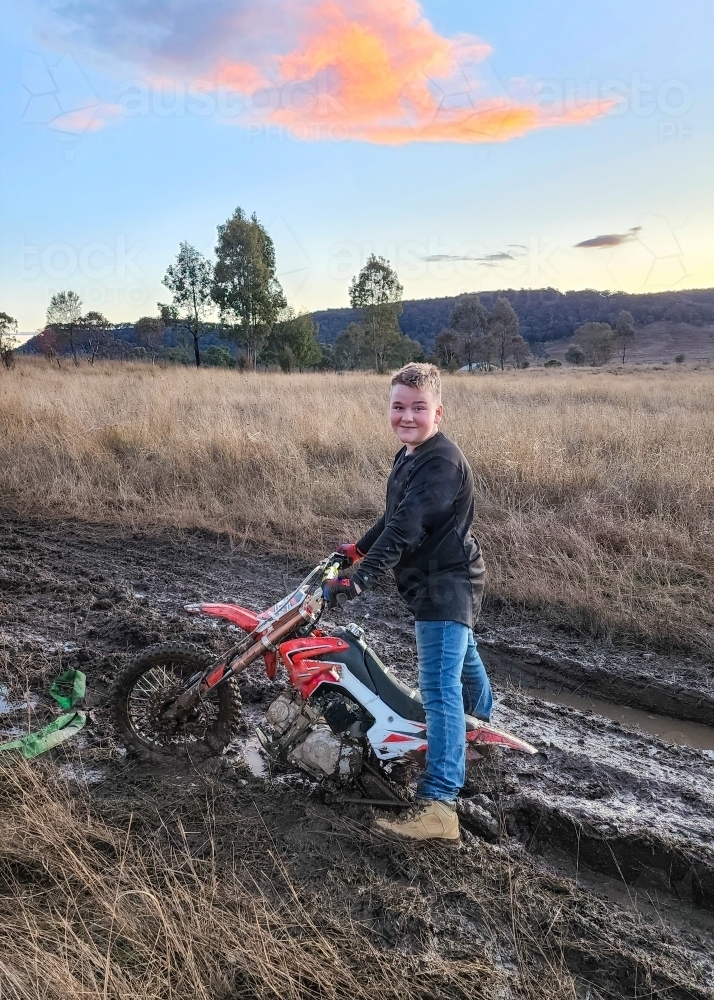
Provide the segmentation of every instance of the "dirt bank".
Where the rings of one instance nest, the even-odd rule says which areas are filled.
[[[91,719],[83,738],[55,753],[65,793],[120,830],[132,819],[132,835],[167,847],[184,837],[195,857],[214,856],[219,867],[247,862],[264,892],[278,894],[288,883],[319,931],[361,945],[352,954],[367,962],[368,947],[398,968],[407,992],[420,997],[649,997],[661,992],[675,998],[714,998],[714,755],[548,700],[548,692],[561,688],[673,717],[706,725],[714,724],[712,675],[706,660],[666,658],[636,647],[604,649],[573,635],[540,634],[536,620],[523,621],[506,608],[486,616],[479,639],[499,696],[495,719],[534,743],[541,753],[531,759],[506,755],[473,767],[461,806],[466,845],[459,851],[436,845],[420,851],[386,844],[370,835],[370,809],[327,806],[314,786],[296,776],[270,781],[252,774],[239,753],[189,771],[157,771],[123,755],[107,731],[103,704],[110,679],[131,651],[174,636],[218,649],[227,641],[222,627],[184,615],[182,604],[203,599],[235,599],[259,609],[291,587],[304,567],[232,548],[224,541],[200,532],[154,539],[69,524],[53,527],[0,521],[0,666],[9,701],[22,701],[28,688],[40,698],[0,717],[0,729],[39,722],[49,709],[41,695],[58,670],[78,665],[87,673]],[[391,666],[413,680],[415,660],[410,622],[388,590],[350,608],[350,616],[368,630],[374,646]],[[247,713],[256,718],[274,690],[257,672],[242,683]],[[304,996],[342,996],[307,989]]]

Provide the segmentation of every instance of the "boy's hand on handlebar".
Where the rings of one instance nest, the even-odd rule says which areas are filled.
[[[345,578],[337,578],[339,579],[329,580],[324,583],[322,589],[323,597],[326,602],[329,609],[334,609],[342,606],[362,591],[350,580]]]
[[[356,543],[342,543],[336,550],[337,554],[341,555],[347,565],[352,565],[362,559],[364,555],[358,548]]]

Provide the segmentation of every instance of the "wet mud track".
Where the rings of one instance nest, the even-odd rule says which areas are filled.
[[[544,635],[505,612],[485,614],[478,639],[497,692],[495,720],[539,747],[537,758],[505,754],[472,765],[460,809],[466,844],[460,852],[435,844],[419,851],[385,844],[369,833],[372,811],[355,805],[329,808],[313,784],[291,775],[272,779],[254,775],[238,755],[188,768],[151,769],[114,745],[104,710],[108,685],[129,654],[154,642],[176,637],[220,650],[229,640],[225,626],[184,615],[181,605],[205,599],[233,599],[257,609],[267,606],[293,586],[305,567],[239,549],[203,532],[156,538],[70,524],[47,526],[0,521],[0,675],[10,707],[31,690],[37,699],[32,712],[41,720],[49,679],[62,669],[78,665],[88,676],[90,724],[81,742],[56,754],[76,794],[88,795],[101,814],[119,819],[131,813],[149,831],[168,838],[178,822],[195,832],[195,850],[215,849],[229,858],[241,843],[263,839],[278,853],[304,891],[372,935],[378,945],[427,960],[460,961],[466,955],[486,956],[504,980],[495,995],[655,996],[714,998],[714,755],[556,702],[558,688],[670,716],[675,731],[681,720],[713,725],[714,671],[705,661],[665,656],[640,649],[604,649],[582,637]],[[387,590],[348,609],[387,664],[411,682],[415,677],[415,652],[410,621]],[[278,688],[255,669],[241,681],[247,718],[256,718]],[[27,703],[3,717],[8,726],[27,724]],[[544,977],[556,976],[544,994],[535,989]]]

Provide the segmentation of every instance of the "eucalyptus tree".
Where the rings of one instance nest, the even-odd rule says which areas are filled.
[[[56,293],[51,299],[46,313],[46,326],[52,330],[60,348],[69,346],[75,365],[79,364],[76,341],[82,315],[82,301],[76,292],[70,290]]]
[[[14,350],[17,346],[17,320],[4,312],[0,312],[0,361],[8,370],[14,366],[15,360]]]
[[[399,326],[398,318],[402,311],[403,288],[396,273],[387,260],[374,254],[369,256],[365,265],[351,283],[349,293],[351,307],[362,311],[362,324],[365,332],[364,349],[372,356],[376,370],[382,373],[390,356],[394,351],[403,335]]]
[[[233,330],[222,334],[236,341],[244,347],[253,367],[255,367],[259,351],[286,303],[282,288],[277,278],[275,250],[272,238],[254,213],[249,218],[239,206],[226,223],[218,227],[216,258],[212,287],[212,298],[219,310],[222,319],[230,319],[235,324]]]
[[[461,358],[468,366],[470,371],[476,359],[476,346],[478,341],[488,335],[489,321],[489,315],[487,310],[480,301],[477,294],[464,294],[458,298],[451,313],[449,321],[449,328],[458,334],[460,339],[460,352]]]
[[[175,264],[169,266],[162,282],[173,294],[172,307],[160,306],[163,321],[184,330],[192,337],[196,368],[200,367],[201,362],[199,346],[199,339],[205,327],[205,320],[212,307],[213,265],[197,249],[184,240],[180,245]]]
[[[622,364],[626,362],[627,351],[635,337],[635,323],[632,314],[626,310],[622,310],[619,314],[617,318],[614,336],[618,349],[621,354]]]

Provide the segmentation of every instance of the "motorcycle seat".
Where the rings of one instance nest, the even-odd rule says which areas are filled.
[[[409,721],[425,723],[425,714],[421,695],[417,689],[413,690],[388,671],[372,650],[367,647],[364,654],[365,663],[374,684],[376,692],[385,704],[401,717]]]
[[[421,723],[426,721],[424,708],[420,692],[416,689],[412,690],[389,671],[370,648],[366,648],[364,654],[365,664],[373,681],[377,693],[384,702],[399,715],[406,720]],[[466,715],[466,731],[471,732],[480,728],[482,724],[476,718]]]
[[[426,720],[422,699],[418,689],[411,689],[388,670],[372,649],[345,628],[338,627],[334,633],[347,641],[349,647],[342,656],[346,665],[356,678],[370,690],[378,695],[388,707],[405,720],[424,724]],[[466,715],[466,731],[470,732],[479,729],[482,724],[477,719]],[[322,654],[316,659],[329,659],[334,654]]]

